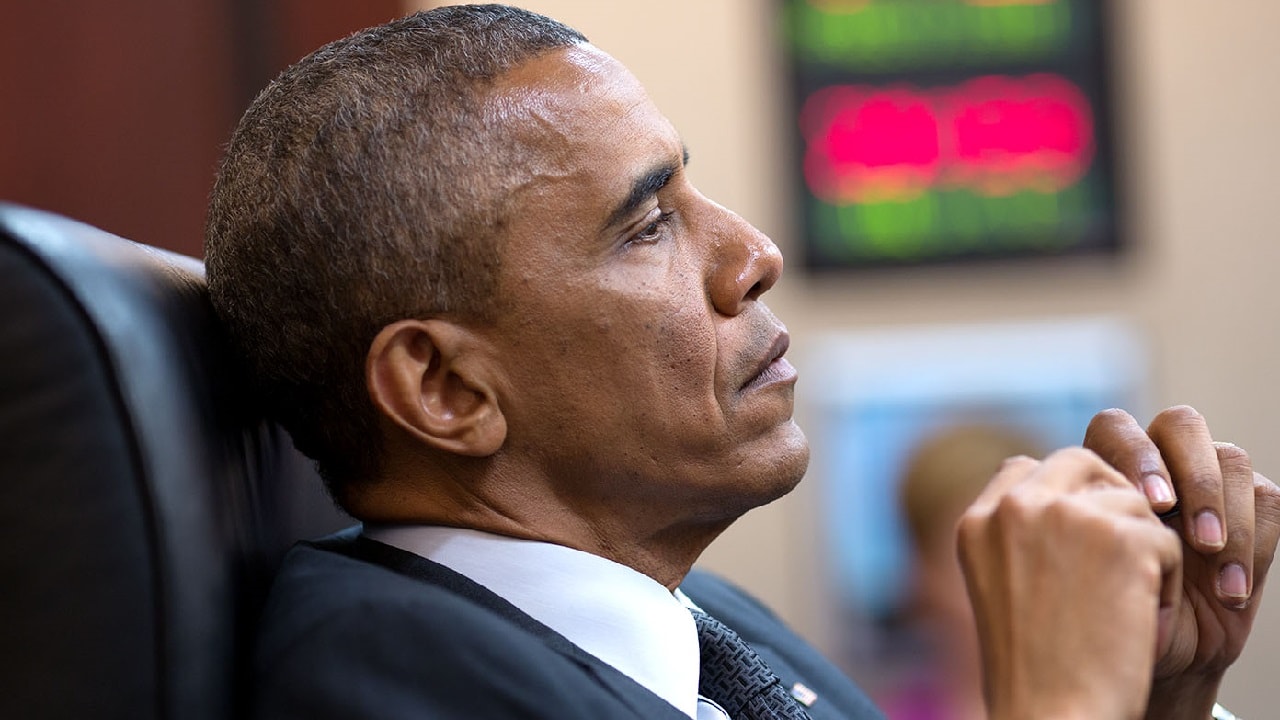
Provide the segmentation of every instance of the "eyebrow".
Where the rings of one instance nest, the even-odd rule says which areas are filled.
[[[605,229],[613,227],[621,223],[665,187],[676,172],[689,163],[689,152],[687,147],[682,147],[681,164],[668,163],[655,167],[635,180],[625,200],[612,211],[604,225]]]

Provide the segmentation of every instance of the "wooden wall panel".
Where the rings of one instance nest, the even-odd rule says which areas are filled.
[[[0,192],[2,198],[63,213],[137,240],[199,255],[203,208],[219,147],[216,139],[226,134],[233,117],[227,19],[215,0],[130,0],[116,3],[87,3],[43,2],[6,3],[0,13]]]
[[[59,212],[130,238],[197,256],[202,253],[202,228],[207,197],[222,147],[245,104],[282,67],[322,43],[401,14],[401,0],[350,2],[343,0],[121,0],[110,3],[54,1],[0,3],[0,198]]]

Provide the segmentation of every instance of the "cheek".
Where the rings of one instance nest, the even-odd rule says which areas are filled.
[[[718,343],[714,326],[708,316],[685,310],[672,310],[628,334],[626,342],[633,346],[629,354],[632,362],[625,363],[637,384],[631,396],[634,408],[648,417],[636,417],[638,426],[653,433],[653,442],[659,445],[688,444],[704,449],[710,438],[719,438],[725,424],[718,389]]]
[[[716,390],[718,344],[714,320],[695,275],[678,273],[670,269],[643,280],[617,273],[590,285],[565,281],[556,285],[564,291],[529,293],[522,304],[511,342],[512,357],[518,358],[515,376],[519,394],[538,405],[528,415],[545,419],[574,420],[587,430],[593,423],[599,430],[614,433],[625,431],[651,445],[662,433],[690,434],[692,428],[722,426]]]
[[[710,390],[715,371],[717,351],[717,340],[714,327],[707,315],[688,305],[672,302],[672,298],[658,298],[647,306],[620,310],[615,316],[623,319],[615,323],[610,334],[626,365],[645,365],[645,369],[633,368],[637,373],[650,376],[658,386],[686,393],[700,388],[704,393]]]
[[[607,403],[613,413],[621,414],[641,433],[689,432],[687,423],[691,421],[705,425],[714,420],[719,408],[716,396],[717,340],[712,320],[695,305],[676,302],[672,296],[657,297],[647,295],[597,309],[576,336],[584,354],[582,368],[593,376],[587,381],[608,398]],[[675,430],[676,423],[683,425],[685,430]]]

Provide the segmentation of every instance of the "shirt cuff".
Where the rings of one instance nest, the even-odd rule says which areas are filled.
[[[1211,712],[1211,720],[1244,720],[1236,715],[1227,710],[1219,704],[1215,703]]]

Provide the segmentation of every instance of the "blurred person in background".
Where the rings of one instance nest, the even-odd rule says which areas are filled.
[[[957,552],[956,525],[966,509],[976,499],[1006,458],[1017,456],[1043,457],[1043,447],[1013,428],[994,424],[961,422],[948,425],[924,437],[911,451],[900,481],[898,498],[912,553],[912,569],[905,609],[908,631],[920,643],[925,654],[914,659],[902,680],[881,699],[890,720],[979,720],[988,717],[982,695],[981,660],[978,637]]]

